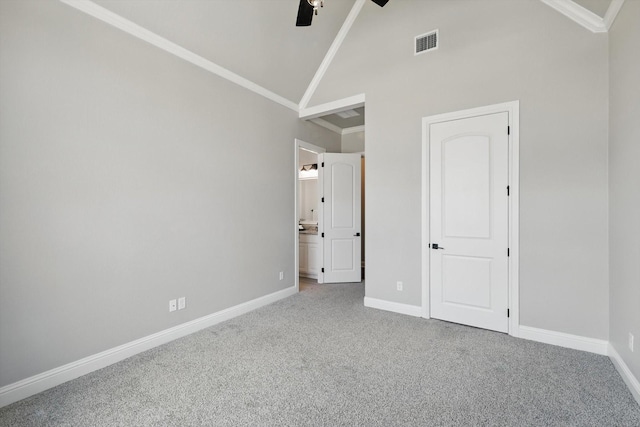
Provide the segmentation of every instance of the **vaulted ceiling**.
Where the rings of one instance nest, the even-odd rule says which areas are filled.
[[[94,0],[97,4],[237,74],[295,103],[299,102],[356,0],[328,0],[310,27],[295,27],[298,0],[162,0]]]
[[[345,35],[361,8],[371,8],[366,15],[384,13],[396,7],[410,7],[410,2],[423,0],[391,0],[384,9],[367,0],[327,0],[310,27],[296,27],[295,22],[299,0],[60,0],[207,69],[298,111],[306,107],[305,93],[312,92],[315,75],[321,76],[323,67],[340,45],[341,37]],[[617,11],[624,0],[540,0],[594,32],[606,31]],[[340,121],[334,117],[328,121]],[[333,125],[341,128],[340,122]]]

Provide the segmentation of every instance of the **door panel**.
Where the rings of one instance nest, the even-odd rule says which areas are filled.
[[[329,178],[331,182],[330,218],[329,220],[330,224],[333,229],[346,229],[353,230],[355,225],[354,186],[354,176],[356,171],[352,164],[336,163],[326,164],[327,170],[331,175]]]
[[[320,202],[319,233],[325,237],[321,238],[322,254],[324,273],[320,275],[320,280],[327,283],[346,282],[360,282],[361,278],[360,260],[361,256],[361,162],[359,154],[322,153],[319,157],[320,166],[319,175],[320,198],[325,200]]]
[[[430,252],[430,273],[431,317],[503,332],[508,332],[508,265],[507,258],[508,236],[508,201],[507,196],[508,174],[508,113],[504,112],[433,124],[430,128],[430,233],[432,248]],[[433,243],[438,243],[438,249],[433,248]]]
[[[351,238],[343,239],[336,239],[331,239],[331,257],[332,261],[331,264],[334,271],[353,271],[354,267],[354,258],[355,250],[354,243],[355,239]]]
[[[444,211],[443,224],[446,237],[470,237],[485,238],[490,237],[491,227],[491,199],[490,195],[491,183],[490,140],[487,135],[456,137],[443,141],[443,151],[442,155]],[[473,216],[469,216],[468,212],[474,212]]]
[[[442,269],[442,290],[443,296],[442,300],[446,303],[478,308],[491,309],[491,276],[492,260],[487,258],[460,256],[453,256],[444,254],[442,257],[443,264]]]

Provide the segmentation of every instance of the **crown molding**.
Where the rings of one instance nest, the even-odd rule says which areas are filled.
[[[346,128],[341,128],[327,121],[320,118],[314,118],[309,120],[309,121],[334,132],[342,136],[349,134],[360,132],[365,132],[365,126],[363,125]]]
[[[351,128],[346,128],[342,129],[341,134],[341,135],[345,135],[354,133],[363,132],[365,131],[365,125],[358,125],[360,126],[349,127]]]
[[[325,120],[318,118],[314,118],[309,120],[310,121],[333,132],[341,135],[343,130],[343,129]]]
[[[625,1],[626,0],[612,0],[606,13],[603,19],[605,27],[606,27],[607,31],[610,29],[613,24]]]
[[[366,0],[356,0],[346,19],[333,42],[305,92],[299,104],[299,109],[302,110],[306,108],[328,68],[347,35],[350,29],[360,12]]]
[[[585,28],[595,33],[606,32],[607,30],[601,17],[581,6],[571,0],[541,0],[541,1]]]
[[[294,111],[298,112],[301,118],[309,115],[307,105],[360,12],[366,0],[356,0],[355,3],[315,74],[299,104],[293,102],[257,84],[154,33],[88,0],[59,0],[63,3],[87,14],[144,41],[216,75]],[[623,5],[625,0],[612,0],[604,19],[570,0],[540,0],[544,3],[558,11],[594,33],[607,32],[611,27]]]
[[[350,97],[303,109],[300,110],[299,117],[304,120],[308,120],[331,114],[337,112],[360,107],[365,106],[365,94],[359,94]]]
[[[294,111],[299,112],[297,104],[281,96],[206,59],[118,15],[88,0],[59,0],[63,3],[87,14],[123,31],[199,67],[229,81]]]
[[[541,1],[585,28],[595,33],[606,33],[611,27],[625,0],[612,0],[606,13],[604,18],[599,16],[571,0],[541,0]]]

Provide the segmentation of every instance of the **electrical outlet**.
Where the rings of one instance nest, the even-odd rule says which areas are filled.
[[[169,312],[171,312],[176,311],[177,307],[176,306],[176,299],[174,299],[169,301]]]
[[[402,291],[403,289],[403,282],[399,281],[398,281],[396,285],[397,285],[397,289],[398,291]]]
[[[185,308],[186,306],[186,297],[180,297],[178,300],[178,310],[181,310]]]
[[[284,278],[284,272],[280,271],[282,272],[279,272],[279,280],[283,280]]]
[[[629,333],[628,338],[628,346],[632,353],[634,350],[634,337],[632,333]]]

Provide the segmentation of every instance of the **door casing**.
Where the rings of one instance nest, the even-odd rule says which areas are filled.
[[[509,272],[508,277],[509,308],[510,312],[508,334],[518,338],[519,334],[519,101],[508,102],[453,112],[424,117],[422,121],[422,205],[421,222],[422,236],[421,253],[422,273],[422,317],[430,318],[429,245],[430,240],[429,213],[429,178],[430,126],[437,123],[502,112],[508,112],[509,140],[509,174],[508,183],[510,190],[509,203],[509,241],[510,255],[508,259]]]

